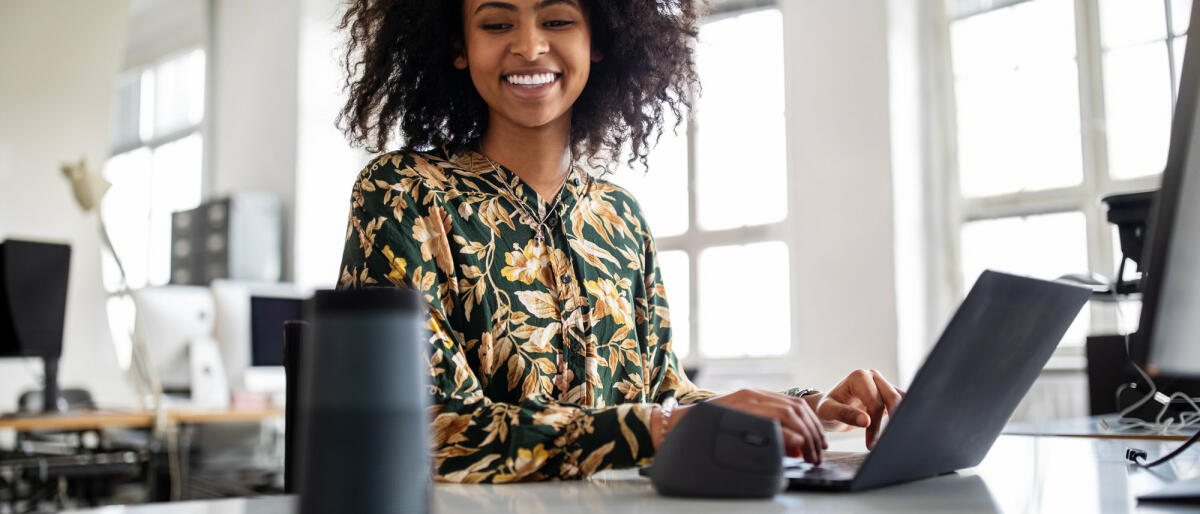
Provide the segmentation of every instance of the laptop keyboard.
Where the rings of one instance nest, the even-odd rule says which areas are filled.
[[[827,478],[838,479],[845,479],[852,478],[869,454],[858,452],[829,452],[824,455],[821,465],[816,466],[797,458],[785,458],[784,463],[785,474],[790,477],[799,477],[819,479]]]

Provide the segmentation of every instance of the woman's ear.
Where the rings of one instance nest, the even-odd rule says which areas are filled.
[[[456,69],[465,70],[468,68],[468,63],[464,46],[463,46],[462,42],[455,42],[453,46],[455,57],[453,61],[453,65]]]

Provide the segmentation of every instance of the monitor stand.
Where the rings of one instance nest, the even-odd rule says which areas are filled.
[[[59,356],[42,356],[44,367],[44,388],[42,392],[42,398],[43,404],[42,413],[50,413],[63,412],[67,410],[66,400],[62,398],[57,380]]]
[[[10,414],[4,416],[26,417],[43,416],[43,415],[65,413],[71,410],[68,401],[60,389],[57,381],[59,357],[40,356],[43,362],[44,372],[44,389],[23,392],[18,399],[18,412]],[[40,409],[35,405],[40,402]],[[32,398],[28,397],[32,395],[37,395]]]

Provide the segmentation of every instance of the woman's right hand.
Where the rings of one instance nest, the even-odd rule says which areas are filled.
[[[792,457],[802,457],[808,462],[815,464],[820,463],[823,450],[828,448],[821,423],[808,402],[779,393],[750,389],[745,389],[713,398],[706,401],[755,415],[778,420],[782,430],[785,453]],[[686,415],[691,406],[681,406],[676,408],[669,421],[667,432]]]

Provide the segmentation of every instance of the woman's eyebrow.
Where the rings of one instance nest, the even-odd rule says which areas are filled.
[[[476,9],[475,14],[486,8],[497,8],[505,10],[514,11],[518,10],[516,6],[510,3],[494,1],[489,1],[481,3]]]
[[[535,9],[541,9],[547,7],[551,5],[560,4],[565,4],[576,8],[580,7],[578,3],[574,0],[543,0],[535,6]]]
[[[489,1],[481,3],[476,9],[475,14],[486,8],[496,8],[511,11],[517,11],[518,9],[515,5],[510,3],[497,1]],[[576,8],[580,8],[579,4],[574,0],[543,0],[535,5],[535,10],[540,9],[557,4],[565,4]]]

